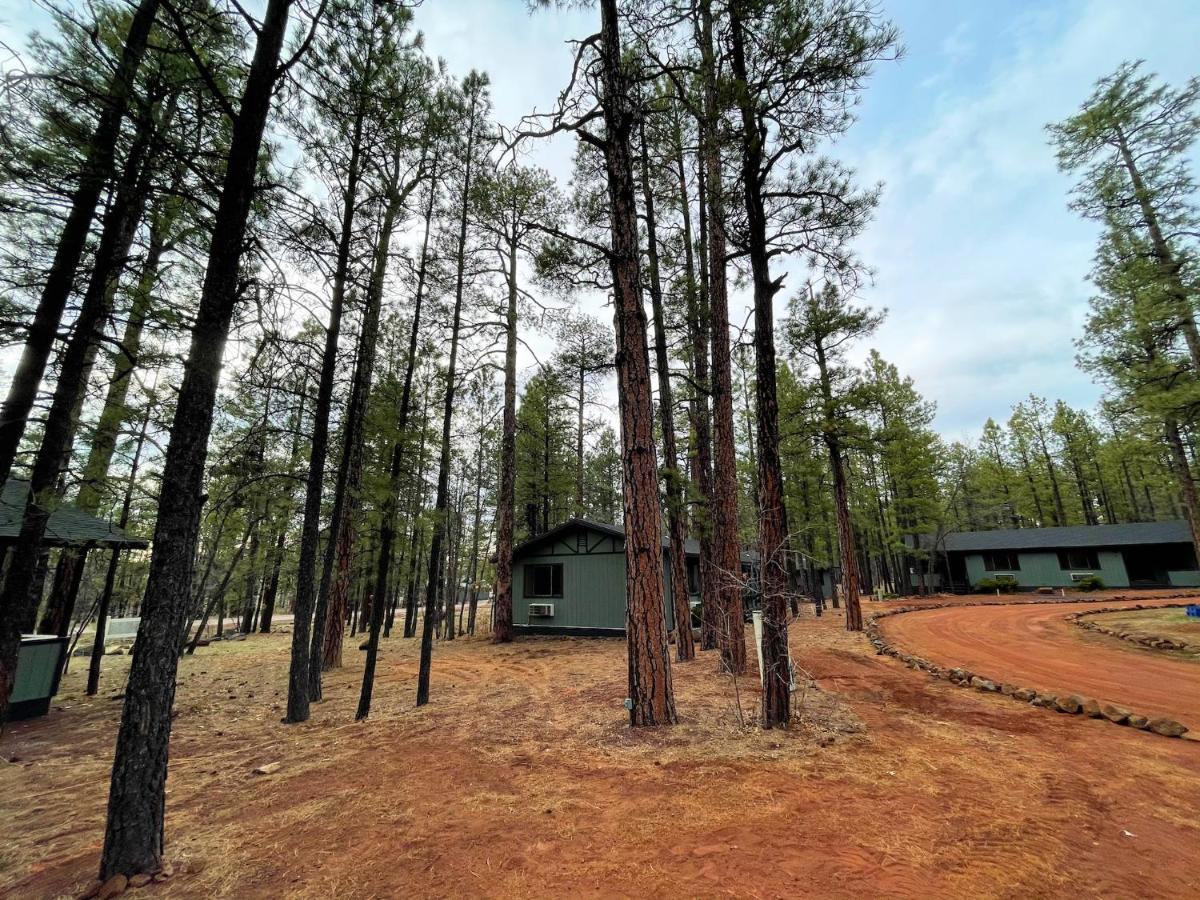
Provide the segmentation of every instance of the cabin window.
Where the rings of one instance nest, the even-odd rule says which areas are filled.
[[[984,570],[990,572],[1003,572],[1020,570],[1020,561],[1017,553],[1010,551],[994,551],[983,553]]]
[[[576,548],[579,553],[588,553],[588,532],[580,530],[576,536]]]
[[[1097,551],[1084,549],[1058,550],[1058,559],[1061,570],[1094,570],[1100,568]]]
[[[690,595],[698,595],[700,591],[699,566],[697,561],[692,560],[688,560],[686,564],[687,590]]]
[[[541,598],[546,597],[561,598],[563,594],[563,564],[536,564],[526,566],[524,572],[524,597],[529,598]]]

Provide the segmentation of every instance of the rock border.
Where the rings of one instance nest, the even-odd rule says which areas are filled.
[[[1164,636],[1111,628],[1092,621],[1088,621],[1088,617],[1109,613],[1131,610],[1160,609],[1173,609],[1186,608],[1194,603],[1178,603],[1176,604],[1148,605],[1141,604],[1093,610],[1069,614],[1065,619],[1080,628],[1114,637],[1142,647],[1170,652],[1187,651],[1200,651],[1200,644],[1192,643]]]
[[[864,632],[878,654],[894,657],[908,667],[926,672],[932,677],[947,680],[958,686],[988,693],[997,693],[1023,703],[1069,715],[1080,715],[1146,731],[1168,737],[1182,737],[1190,729],[1177,721],[1163,717],[1150,718],[1114,704],[1102,704],[1098,701],[1075,694],[1058,695],[1028,687],[1023,687],[998,679],[990,678],[962,667],[944,667],[924,658],[905,652],[884,640],[877,621],[890,616],[933,609],[998,605],[1039,605],[1048,601],[1029,600],[1010,603],[978,602],[933,604],[884,610],[871,614],[865,623]],[[1097,602],[1093,600],[1073,599],[1064,602]],[[1131,607],[1116,607],[1115,611]],[[1172,596],[1161,599],[1178,599]]]

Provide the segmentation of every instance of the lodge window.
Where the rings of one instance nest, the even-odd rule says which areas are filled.
[[[1097,551],[1093,550],[1082,549],[1058,550],[1058,559],[1061,570],[1094,570],[1100,568]]]
[[[990,572],[1003,572],[1020,570],[1020,561],[1017,553],[1010,551],[995,551],[983,553],[984,570]]]
[[[524,597],[529,598],[561,598],[563,594],[563,564],[537,564],[526,566],[524,570]]]
[[[700,593],[699,572],[699,567],[697,562],[689,559],[686,564],[687,586],[689,595],[697,595]]]

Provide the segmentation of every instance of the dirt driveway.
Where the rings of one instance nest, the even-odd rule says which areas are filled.
[[[880,619],[880,628],[893,644],[945,666],[964,666],[988,677],[1042,690],[1073,693],[1125,706],[1145,715],[1171,717],[1200,733],[1200,664],[1168,655],[1138,648],[1128,643],[1081,629],[1065,620],[1068,614],[1123,605],[1110,600],[1094,603],[961,606],[919,611]]]

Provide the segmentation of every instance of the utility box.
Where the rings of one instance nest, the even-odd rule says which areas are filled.
[[[26,719],[44,715],[48,712],[51,699],[57,692],[62,669],[63,657],[67,649],[68,638],[51,635],[22,635],[15,677],[10,697],[8,716],[10,720]]]

